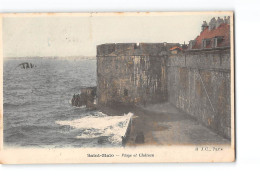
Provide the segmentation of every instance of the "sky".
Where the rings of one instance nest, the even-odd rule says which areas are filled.
[[[208,23],[212,17],[223,17],[227,14],[202,14],[196,13],[191,15],[183,13],[181,14],[148,14],[144,13],[138,14],[104,14],[99,14],[73,15],[34,15],[36,16],[25,15],[18,16],[12,15],[3,17],[2,23],[3,49],[3,53],[4,57],[15,57],[38,56],[42,57],[47,56],[96,56],[96,45],[107,43],[133,43],[152,42],[185,43],[196,38],[201,31],[201,24],[205,19]]]

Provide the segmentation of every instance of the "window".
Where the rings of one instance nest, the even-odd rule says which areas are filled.
[[[213,38],[212,41],[212,48],[214,48],[218,47],[218,45],[222,42],[224,37],[222,36],[217,36]]]
[[[206,48],[206,40],[203,40],[202,43],[202,48]]]
[[[217,38],[213,38],[212,41],[212,48],[216,48],[218,43],[218,39]]]
[[[202,48],[207,48],[207,47],[210,43],[210,39],[203,39],[202,42]]]

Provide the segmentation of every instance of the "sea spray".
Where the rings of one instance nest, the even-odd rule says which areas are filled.
[[[64,126],[69,126],[76,129],[84,129],[84,131],[79,135],[75,136],[75,138],[81,138],[85,139],[94,138],[107,137],[109,142],[112,144],[116,144],[120,145],[122,142],[122,136],[124,136],[127,130],[128,125],[133,115],[133,113],[128,113],[128,114],[121,116],[105,116],[101,117],[93,116],[87,116],[79,119],[63,121],[56,121],[57,124]]]
[[[4,109],[3,113],[4,117],[3,121],[4,129],[4,146],[29,147],[75,147],[79,148],[84,147],[95,147],[99,145],[96,138],[77,138],[75,137],[83,134],[84,129],[78,129],[68,126],[62,126],[54,122],[58,121],[73,120],[86,116],[95,116],[98,118],[106,115],[96,111],[90,111],[84,107],[80,108],[75,108],[69,103],[73,94],[80,92],[81,88],[87,87],[96,86],[96,60],[80,59],[68,59],[64,60],[52,59],[18,58],[20,59],[12,59],[4,60],[3,67],[3,103]],[[30,62],[38,67],[27,69],[16,68],[19,64],[25,62]]]

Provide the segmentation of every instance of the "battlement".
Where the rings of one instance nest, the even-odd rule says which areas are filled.
[[[175,46],[180,46],[180,44],[178,43],[168,43],[164,42],[166,43],[113,43],[98,45],[97,48],[97,56],[110,56],[108,55],[115,56],[148,56],[146,55],[155,56],[162,55],[162,53],[168,52],[170,49],[171,48]]]

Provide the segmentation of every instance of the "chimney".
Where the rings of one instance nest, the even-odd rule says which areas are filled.
[[[212,30],[216,28],[216,22],[217,22],[215,18],[216,17],[212,18],[210,22],[209,23],[209,30]]]
[[[203,32],[208,26],[207,22],[205,21],[203,21],[203,23],[201,27],[201,32]]]
[[[224,20],[225,25],[226,24],[230,24],[230,16],[227,17],[227,19],[225,15]]]
[[[221,18],[219,16],[216,22],[216,28],[217,28],[222,24],[224,23],[224,20]]]

